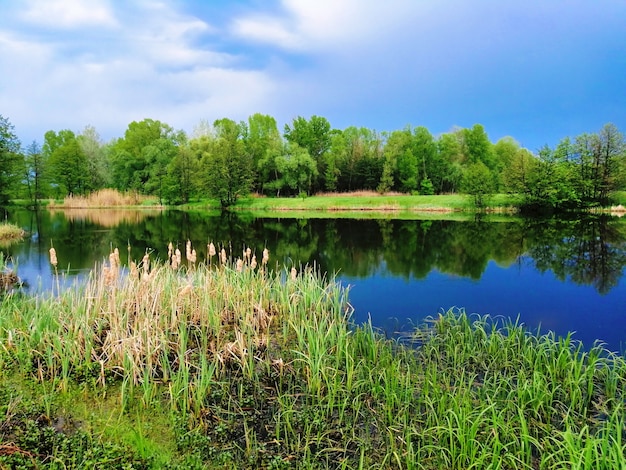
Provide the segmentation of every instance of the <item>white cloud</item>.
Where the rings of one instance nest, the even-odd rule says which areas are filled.
[[[323,51],[341,53],[344,46],[360,45],[377,42],[394,30],[399,31],[404,27],[423,10],[430,10],[426,4],[404,0],[390,0],[383,2],[376,0],[318,0],[314,2],[307,0],[282,0],[282,12],[273,16],[255,13],[234,20],[231,26],[233,33],[239,37],[272,45],[288,50],[307,52]]]
[[[104,26],[109,27],[118,25],[108,0],[30,0],[26,2],[26,8],[21,17],[28,22],[53,28],[79,28],[97,26]]]

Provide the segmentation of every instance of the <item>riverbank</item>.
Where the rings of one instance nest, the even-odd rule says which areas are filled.
[[[175,252],[167,264],[155,264],[147,256],[122,276],[118,252],[112,252],[106,265],[95,270],[83,290],[36,298],[9,294],[0,304],[0,443],[0,466],[28,468],[64,467],[151,468],[311,468],[424,468],[563,468],[578,464],[582,468],[613,469],[626,465],[624,440],[626,361],[596,346],[586,352],[570,338],[530,335],[521,325],[468,316],[462,311],[450,311],[430,321],[401,342],[387,340],[370,327],[351,324],[348,293],[333,278],[309,268],[269,271],[268,253],[250,251],[232,259],[208,246],[208,262],[199,262],[191,246],[181,268]]]
[[[248,197],[239,199],[231,209],[235,210],[255,212],[271,211],[276,212],[296,211],[301,212],[375,212],[393,214],[398,214],[412,212],[434,213],[467,212],[475,212],[476,209],[470,197],[462,194],[438,195],[429,196],[419,195],[364,193],[345,194],[339,193],[325,194],[303,197]],[[490,198],[488,207],[483,210],[489,212],[516,212],[515,206],[518,201],[517,196],[498,194]],[[181,206],[185,208],[216,208],[215,203],[208,201],[199,201]]]

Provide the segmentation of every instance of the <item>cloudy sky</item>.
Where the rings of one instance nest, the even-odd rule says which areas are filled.
[[[493,142],[508,134],[533,151],[544,144],[555,145],[560,138],[598,130],[609,121],[626,133],[626,0],[363,0],[0,0],[0,115],[9,119],[23,143],[42,142],[45,131],[67,129],[77,132],[92,124],[105,141],[122,136],[130,122],[152,117],[191,134],[198,123],[226,117],[240,121],[257,112],[274,116],[281,128],[297,116],[323,115],[339,130],[354,125],[384,131],[424,125],[436,136],[453,128],[483,124]]]

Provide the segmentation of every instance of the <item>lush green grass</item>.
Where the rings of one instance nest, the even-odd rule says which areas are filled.
[[[371,193],[319,195],[306,197],[252,197],[239,199],[232,209],[250,211],[255,213],[283,211],[312,212],[374,212],[397,216],[409,213],[420,212],[424,213],[445,212],[443,213],[466,211],[472,212],[476,210],[471,198],[467,195],[459,194],[425,196],[419,195],[382,195]],[[493,195],[489,200],[489,210],[511,210],[519,200],[514,196],[503,194]],[[214,208],[218,207],[215,201],[198,201],[185,205],[184,208]]]
[[[272,272],[254,253],[223,261],[218,251],[207,263],[188,262],[176,270],[168,264],[148,265],[148,258],[124,277],[119,270],[119,255],[114,252],[106,266],[96,269],[84,290],[43,298],[8,295],[0,304],[0,415],[0,466],[27,468],[354,468],[458,469],[479,468],[530,469],[574,468],[613,469],[626,467],[624,432],[625,419],[626,361],[598,347],[585,351],[570,338],[528,334],[521,325],[468,316],[462,311],[444,313],[417,330],[406,344],[385,340],[369,326],[350,325],[346,292],[331,278],[308,268]]]

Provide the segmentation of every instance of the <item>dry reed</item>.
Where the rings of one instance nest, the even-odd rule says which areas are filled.
[[[113,189],[103,189],[84,196],[71,195],[65,198],[60,205],[51,200],[48,207],[53,208],[90,208],[111,207],[134,206],[145,204],[151,198],[141,195],[136,192],[130,192],[122,193]]]

